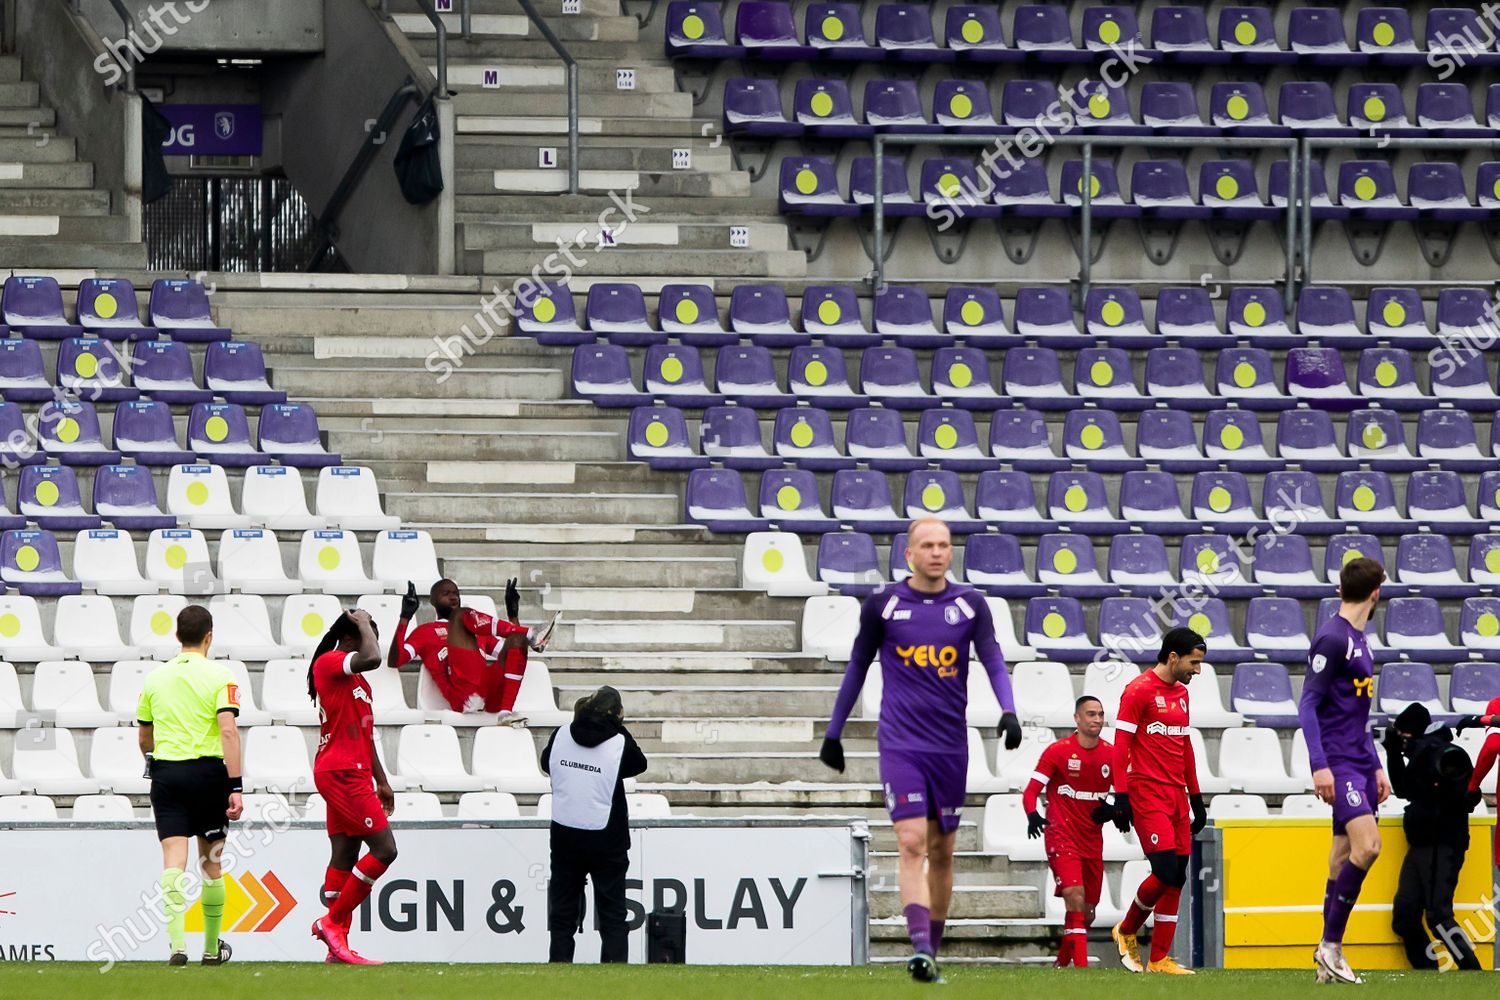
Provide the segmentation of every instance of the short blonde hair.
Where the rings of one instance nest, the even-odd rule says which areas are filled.
[[[949,533],[951,539],[951,531],[943,519],[933,516],[926,516],[913,520],[908,527],[907,536],[908,547],[913,546],[919,528],[930,525],[941,527],[945,533]]]

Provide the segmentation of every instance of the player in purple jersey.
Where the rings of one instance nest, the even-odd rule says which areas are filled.
[[[899,846],[899,889],[915,954],[907,964],[913,980],[941,982],[936,958],[952,894],[952,856],[966,789],[968,740],[966,716],[970,646],[975,647],[1002,709],[999,730],[1009,751],[1020,746],[1021,732],[1009,678],[984,595],[945,578],[953,555],[949,528],[939,518],[921,518],[910,524],[906,556],[913,573],[906,581],[880,589],[863,603],[859,629],[819,755],[825,764],[842,773],[845,763],[840,734],[858,698],[873,657],[880,656],[883,688],[878,731],[880,777]]]
[[[1385,573],[1378,561],[1356,557],[1343,566],[1340,576],[1340,613],[1321,626],[1312,642],[1298,713],[1306,741],[1316,795],[1333,807],[1333,843],[1324,906],[1324,930],[1314,955],[1318,981],[1362,982],[1345,959],[1342,946],[1345,930],[1367,872],[1378,857],[1381,846],[1375,808],[1392,793],[1367,726],[1373,699],[1373,661],[1364,630],[1378,602]]]

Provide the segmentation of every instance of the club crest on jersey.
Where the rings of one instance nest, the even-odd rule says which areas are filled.
[[[1316,654],[1311,661],[1311,667],[1314,673],[1321,673],[1327,666],[1327,656],[1322,654]]]
[[[1100,769],[1101,777],[1105,778],[1107,779],[1110,775],[1110,764],[1103,764]]]
[[[958,607],[951,604],[944,608],[944,620],[950,626],[959,624],[961,617],[961,613]]]

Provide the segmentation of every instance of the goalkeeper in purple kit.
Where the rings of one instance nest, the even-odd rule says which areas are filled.
[[[985,597],[971,588],[945,579],[953,555],[949,528],[938,518],[922,518],[910,524],[906,554],[912,573],[906,581],[880,589],[863,602],[858,633],[819,756],[827,765],[842,773],[845,763],[840,737],[876,654],[880,656],[883,686],[878,733],[880,779],[900,849],[899,888],[914,952],[907,965],[913,980],[942,982],[936,959],[952,894],[954,846],[965,796],[968,764],[967,697],[971,643],[987,673],[1003,712],[999,726],[1007,749],[1015,750],[1022,740],[1010,681]]]

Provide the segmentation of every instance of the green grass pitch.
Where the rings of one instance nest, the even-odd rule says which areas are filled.
[[[607,968],[592,966],[403,964],[372,968],[277,963],[232,965],[218,969],[137,963],[121,964],[103,976],[94,965],[66,963],[0,964],[0,997],[52,1000],[101,997],[110,1000],[162,1000],[188,996],[208,1000],[355,1000],[366,997],[472,1000],[501,995],[532,998],[602,996],[612,1000],[742,1000],[765,997],[777,1000],[908,997],[935,991],[937,997],[1031,997],[1102,996],[1112,1000],[1192,994],[1216,1000],[1257,1000],[1344,991],[1340,986],[1317,986],[1311,972],[1205,970],[1195,978],[1137,976],[1118,969],[1058,970],[1042,967],[949,967],[945,986],[912,984],[898,965],[860,968],[639,966]],[[1443,997],[1493,997],[1496,981],[1490,973],[1368,972],[1358,997],[1410,999],[1416,991],[1431,990]]]

